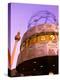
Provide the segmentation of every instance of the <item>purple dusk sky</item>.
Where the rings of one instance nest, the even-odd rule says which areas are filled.
[[[50,5],[44,5],[40,4],[42,5],[38,4],[29,4],[15,3],[11,3],[11,17],[10,15],[11,19],[11,34],[10,32],[11,36],[11,53],[12,53],[14,45],[14,38],[17,32],[19,31],[21,35],[21,39],[23,35],[26,30],[27,30],[28,22],[31,16],[35,14],[35,13],[39,11],[44,11],[42,10],[46,11],[45,10],[50,12],[54,14],[55,15],[57,20],[58,20],[58,6]],[[18,42],[17,47],[16,53],[13,66],[11,67],[14,68],[16,67],[17,58],[20,51],[20,42]]]

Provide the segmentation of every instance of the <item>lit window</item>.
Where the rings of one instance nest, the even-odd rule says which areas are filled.
[[[41,40],[44,41],[45,41],[45,36],[41,36]]]
[[[41,41],[41,36],[39,36],[37,38],[39,44]]]
[[[29,43],[28,41],[30,40],[28,38],[26,41],[26,47],[28,47]]]
[[[22,52],[25,47],[25,43],[23,43],[21,47],[21,50]]]
[[[33,42],[36,43],[37,39],[36,41],[36,36],[33,38]]]
[[[36,71],[35,67],[34,69],[33,67],[33,71]]]
[[[54,67],[55,67],[55,65],[51,65]]]
[[[55,38],[55,36],[54,35],[50,35],[50,40],[54,40]]]
[[[30,40],[30,45],[37,43],[36,36],[33,36]]]
[[[42,68],[43,66],[44,65],[39,66]]]
[[[37,63],[35,60],[33,63]]]
[[[45,35],[46,39],[45,41],[47,41],[48,43],[49,39],[49,35]]]
[[[34,39],[33,36],[30,40],[30,45],[34,44]]]

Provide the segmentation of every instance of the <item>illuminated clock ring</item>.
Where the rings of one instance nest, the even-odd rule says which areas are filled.
[[[39,34],[35,34],[31,36],[31,37],[27,39],[21,44],[21,48],[25,47],[24,48],[31,46],[29,45],[33,45],[37,43],[43,43],[51,41],[53,42],[54,41],[58,38],[58,32],[42,32]],[[57,37],[56,38],[56,36],[57,36]]]

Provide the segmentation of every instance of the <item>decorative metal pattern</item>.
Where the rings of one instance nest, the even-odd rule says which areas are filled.
[[[28,29],[30,29],[30,27],[37,26],[38,25],[47,23],[52,24],[57,24],[55,25],[59,24],[57,22],[56,16],[50,12],[48,11],[40,11],[38,12],[30,18],[29,22],[28,23]]]

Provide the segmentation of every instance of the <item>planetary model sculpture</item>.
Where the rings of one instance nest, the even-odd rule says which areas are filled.
[[[28,30],[25,32],[21,41],[20,51],[20,55],[18,56],[17,65],[16,69],[18,73],[20,76],[35,75],[45,75],[50,73],[50,72],[54,74],[57,74],[58,72],[58,24],[55,16],[51,13],[47,11],[39,11],[38,13],[31,17],[31,19],[29,21],[28,26]]]

